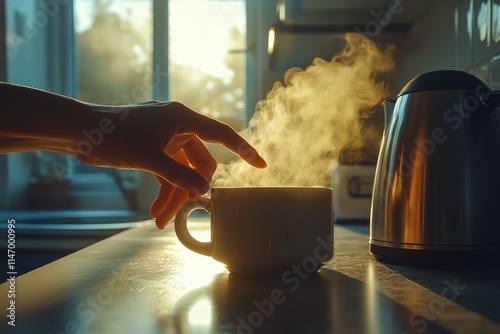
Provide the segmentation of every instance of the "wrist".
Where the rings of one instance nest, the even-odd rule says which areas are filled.
[[[75,100],[77,104],[71,113],[74,114],[74,118],[68,121],[71,125],[69,130],[61,136],[67,140],[61,152],[75,156],[90,156],[96,147],[102,144],[105,139],[114,131],[117,125],[119,117],[119,111],[118,107],[91,104]]]

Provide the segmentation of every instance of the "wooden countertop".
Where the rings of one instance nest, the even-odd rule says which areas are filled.
[[[285,278],[254,277],[230,275],[222,264],[184,248],[177,239],[172,226],[159,232],[150,220],[137,227],[123,232],[15,279],[15,298],[7,298],[11,285],[8,281],[0,286],[2,316],[1,333],[45,334],[78,333],[330,333],[500,333],[500,271],[458,271],[421,269],[384,264],[376,261],[368,252],[368,226],[335,226],[335,256],[314,276],[302,271],[290,271]],[[189,225],[202,237],[208,236],[208,221],[193,219]],[[15,300],[15,327],[8,325],[9,302]]]

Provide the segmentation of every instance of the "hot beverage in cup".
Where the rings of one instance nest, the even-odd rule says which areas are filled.
[[[333,258],[333,212],[332,189],[320,187],[213,187],[210,198],[196,198],[185,203],[178,212],[175,222],[175,231],[182,244],[191,250],[213,258],[225,264],[230,272],[235,273],[255,275],[281,275],[292,266],[307,262],[310,269],[315,271],[325,262]],[[192,237],[187,227],[187,220],[190,213],[197,209],[205,209],[211,215],[211,241],[201,242]]]

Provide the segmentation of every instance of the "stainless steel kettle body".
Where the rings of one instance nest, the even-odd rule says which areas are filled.
[[[445,265],[453,263],[487,261],[500,254],[500,129],[500,111],[494,111],[499,99],[496,92],[492,92],[484,83],[467,73],[458,71],[438,71],[426,73],[410,81],[398,96],[392,112],[389,104],[386,113],[386,125],[378,159],[372,199],[370,234],[370,250],[378,259],[401,263],[422,265],[431,264]]]

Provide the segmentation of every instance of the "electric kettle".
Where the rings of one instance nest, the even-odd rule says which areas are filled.
[[[475,76],[462,71],[442,70],[425,73],[409,81],[398,95],[397,101],[385,101],[385,128],[376,168],[371,208],[370,227],[370,251],[378,260],[402,264],[424,266],[460,266],[495,263],[500,255],[500,110],[494,111],[500,104],[500,92],[493,91]]]

